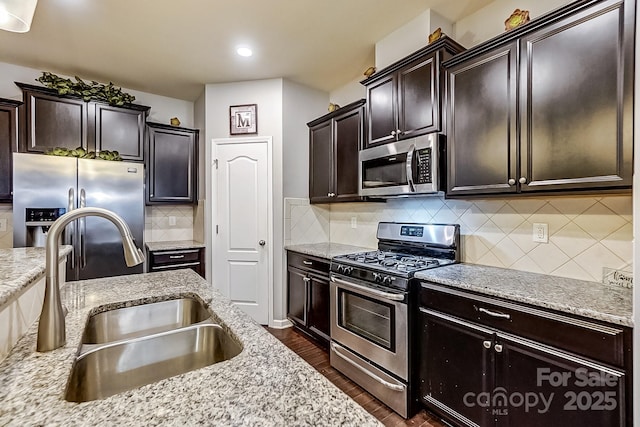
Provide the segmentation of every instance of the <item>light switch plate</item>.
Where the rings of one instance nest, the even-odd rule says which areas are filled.
[[[176,217],[174,216],[169,216],[169,225],[171,226],[175,226],[176,224]]]
[[[351,217],[351,228],[353,229],[357,229],[357,217],[353,216],[355,217]]]
[[[7,219],[5,218],[1,219],[0,220],[0,232],[6,232],[7,230]]]
[[[533,226],[533,241],[536,242],[544,243],[548,243],[548,224],[544,223],[534,223]]]

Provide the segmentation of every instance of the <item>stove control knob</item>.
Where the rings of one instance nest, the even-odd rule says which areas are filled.
[[[343,269],[343,273],[346,275],[351,275],[352,271],[353,271],[353,267],[347,266],[346,265]]]
[[[391,285],[392,281],[392,278],[389,276],[384,276],[383,280],[382,278],[382,283],[386,285]]]
[[[378,283],[380,283],[382,280],[382,275],[380,273],[374,272],[373,274],[374,280]]]
[[[342,273],[345,269],[342,265],[338,265],[336,269],[338,273]]]

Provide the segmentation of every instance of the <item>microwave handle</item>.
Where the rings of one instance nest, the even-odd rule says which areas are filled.
[[[412,169],[413,158],[416,148],[414,144],[412,144],[407,154],[406,163],[406,172],[408,185],[411,192],[416,192],[416,191],[413,179],[413,167]]]

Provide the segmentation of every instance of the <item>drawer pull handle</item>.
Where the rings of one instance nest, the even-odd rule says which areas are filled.
[[[505,319],[509,319],[512,317],[508,314],[491,311],[487,309],[483,308],[479,308],[479,311],[493,317]]]
[[[483,341],[483,345],[486,349],[490,349],[492,344],[492,342],[490,341]]]
[[[497,353],[501,353],[503,349],[503,346],[499,344],[496,344],[494,347],[494,348]]]
[[[184,258],[184,255],[172,255],[168,257],[171,259],[180,259]]]
[[[314,262],[304,260],[303,263],[303,264],[308,265],[312,265],[313,263]]]

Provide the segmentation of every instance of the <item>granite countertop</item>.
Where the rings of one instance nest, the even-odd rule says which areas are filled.
[[[6,304],[12,296],[18,293],[41,277],[45,272],[45,248],[39,247],[26,247],[24,248],[18,248],[0,249],[0,307]],[[61,246],[59,252],[60,260],[72,251],[72,246]]]
[[[376,249],[335,243],[326,242],[324,243],[289,245],[285,246],[286,251],[287,250],[328,259],[338,256],[353,253],[375,250]]]
[[[67,283],[63,289],[64,303],[70,310],[66,318],[67,344],[62,348],[46,353],[35,353],[37,324],[33,325],[0,365],[0,425],[30,426],[53,425],[67,426],[84,425],[213,425],[236,426],[256,425],[263,426],[377,426],[382,424],[298,356],[287,348],[191,270],[178,270]],[[93,308],[105,305],[124,306],[123,302],[141,300],[149,302],[193,294],[202,299],[223,324],[243,345],[243,351],[232,359],[99,400],[82,403],[72,403],[64,400],[65,387],[87,317]]]
[[[633,327],[632,289],[606,285],[600,283],[507,269],[462,263],[424,271],[416,273],[416,278],[440,284],[520,302],[582,316],[592,319]]]
[[[205,243],[191,240],[182,240],[178,241],[172,241],[150,242],[146,242],[147,248],[151,251],[173,250],[190,249],[203,248],[206,246]]]

